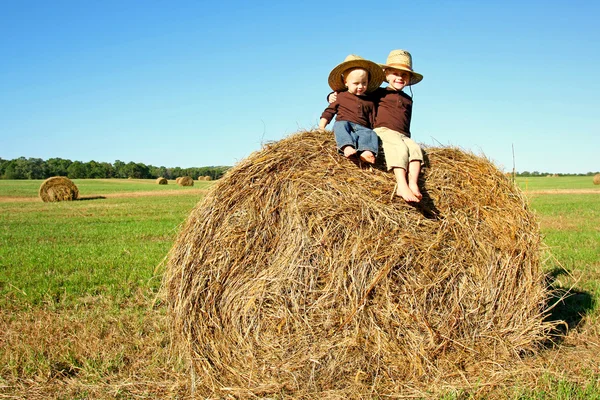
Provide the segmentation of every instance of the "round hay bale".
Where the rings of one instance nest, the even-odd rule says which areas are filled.
[[[600,173],[594,176],[593,181],[594,185],[600,185]]]
[[[188,176],[183,176],[185,177],[180,177],[177,183],[181,186],[193,186],[194,182],[193,178],[192,178]]]
[[[429,148],[420,184],[425,198],[415,207],[394,196],[395,182],[392,174],[372,167],[362,168],[337,154],[332,132],[300,132],[263,148],[228,171],[191,213],[170,252],[165,275],[165,292],[176,343],[189,358],[195,387],[200,397],[217,397],[370,398],[436,392],[450,383],[484,385],[486,373],[527,352],[536,351],[551,325],[543,320],[548,295],[539,257],[540,235],[535,219],[519,189],[488,160],[454,148]]]
[[[209,176],[202,176],[197,179],[200,181],[210,181],[213,179]]]
[[[163,177],[159,177],[158,179],[157,177],[156,183],[160,185],[166,185],[168,184],[168,180],[167,179]]]
[[[79,195],[79,192],[77,187],[69,178],[61,176],[57,176],[46,179],[41,185],[39,189],[39,195],[43,202],[48,202],[69,201],[77,199]]]
[[[180,181],[182,177],[177,177],[176,179],[176,183],[179,184],[179,180]]]

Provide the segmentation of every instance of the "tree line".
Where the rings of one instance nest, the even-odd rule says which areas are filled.
[[[87,162],[75,161],[59,158],[53,158],[46,160],[38,158],[29,158],[22,157],[12,160],[5,160],[0,157],[0,179],[45,179],[55,176],[65,176],[71,179],[110,178],[121,178],[154,179],[160,177],[168,179],[175,179],[182,176],[189,176],[196,180],[201,176],[210,176],[212,180],[219,179],[231,167],[227,166],[215,166],[184,168],[177,167],[169,168],[162,166],[158,167],[141,163],[130,162],[126,163],[117,159],[114,163],[91,161]]]

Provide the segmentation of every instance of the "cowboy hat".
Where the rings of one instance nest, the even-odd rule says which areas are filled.
[[[346,89],[343,73],[352,68],[362,68],[369,72],[369,79],[366,92],[370,92],[378,88],[386,78],[381,67],[376,63],[362,58],[362,57],[355,55],[348,55],[343,62],[338,65],[330,72],[328,80],[329,86],[336,92]]]
[[[392,50],[389,54],[387,59],[386,64],[381,64],[381,66],[384,70],[387,68],[391,68],[410,72],[411,76],[410,81],[408,85],[413,85],[419,82],[423,79],[423,75],[415,72],[412,68],[412,56],[408,51],[404,50]]]

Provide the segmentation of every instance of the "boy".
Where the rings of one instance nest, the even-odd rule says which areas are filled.
[[[383,71],[379,65],[355,55],[348,55],[345,60],[331,71],[328,81],[330,86],[335,92],[339,92],[336,100],[325,109],[320,118],[319,128],[324,129],[331,120],[336,117],[333,129],[338,149],[348,158],[353,157],[358,153],[361,160],[370,164],[374,164],[379,145],[378,137],[372,129],[375,118],[375,105],[373,101],[367,94],[380,86],[384,78]]]
[[[396,194],[408,202],[419,202],[423,197],[417,183],[423,161],[423,155],[420,146],[410,138],[410,125],[412,113],[412,98],[403,92],[404,87],[416,84],[422,80],[424,76],[412,70],[412,58],[409,52],[402,50],[394,50],[389,53],[386,63],[382,65],[388,84],[387,88],[379,88],[374,94],[378,107],[374,130],[382,141],[388,170],[393,170],[397,183]]]

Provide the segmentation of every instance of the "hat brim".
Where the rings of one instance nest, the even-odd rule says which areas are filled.
[[[413,85],[420,82],[423,78],[423,75],[420,74],[404,66],[391,64],[380,64],[381,67],[384,71],[386,68],[390,68],[409,72],[411,74],[411,78],[409,84],[407,85]]]
[[[381,86],[385,78],[382,68],[377,63],[367,60],[352,60],[343,62],[334,68],[329,75],[328,82],[331,89],[337,92],[345,90],[346,86],[342,75],[344,71],[353,68],[361,68],[367,70],[369,73],[369,80],[366,92],[369,93]]]

